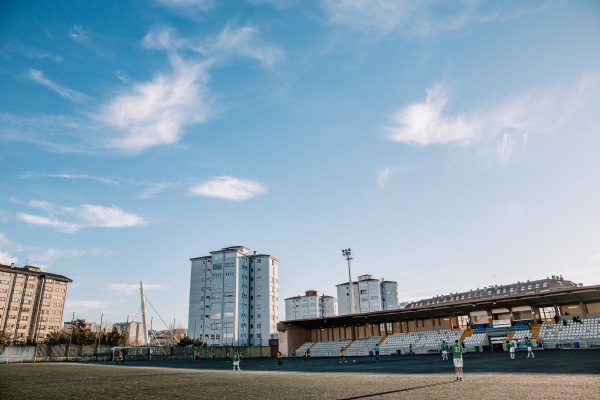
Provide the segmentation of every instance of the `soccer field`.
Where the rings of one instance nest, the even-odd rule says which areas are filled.
[[[515,361],[508,360],[508,353],[466,353],[464,381],[456,383],[452,361],[441,361],[438,355],[391,357],[383,357],[379,364],[372,358],[359,358],[340,365],[337,359],[314,359],[310,361],[299,359],[284,359],[284,367],[277,367],[276,359],[245,359],[241,361],[242,372],[233,372],[231,364],[222,360],[139,362],[126,362],[118,366],[112,363],[48,363],[0,365],[0,399],[108,399],[232,399],[431,399],[448,398],[475,399],[512,399],[519,397],[530,399],[600,399],[600,351],[537,351],[535,359],[526,359],[524,353],[518,353]]]

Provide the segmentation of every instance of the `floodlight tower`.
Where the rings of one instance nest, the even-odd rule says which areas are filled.
[[[353,259],[350,248],[347,248],[342,250],[342,254],[346,259],[348,263],[349,281],[349,292],[350,310],[350,314],[354,314],[354,302],[353,283],[351,273],[351,260]]]

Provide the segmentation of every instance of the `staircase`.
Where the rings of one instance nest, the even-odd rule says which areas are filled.
[[[459,342],[464,342],[466,339],[467,338],[473,335],[474,330],[472,329],[466,329],[463,333],[460,339],[459,338]]]
[[[389,333],[385,335],[377,344],[379,347],[391,334]]]
[[[542,325],[540,324],[535,324],[530,327],[531,339],[534,341],[538,339],[539,338],[540,332]]]

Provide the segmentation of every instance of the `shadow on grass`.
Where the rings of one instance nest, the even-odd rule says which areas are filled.
[[[419,389],[423,389],[428,388],[454,383],[454,381],[449,381],[451,382],[446,382],[427,385],[418,386],[410,388],[407,388],[390,391],[375,393],[364,395],[352,397],[343,398],[339,400],[351,400],[360,399],[396,393],[406,392]]]

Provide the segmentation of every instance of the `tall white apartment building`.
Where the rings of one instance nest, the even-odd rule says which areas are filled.
[[[297,296],[285,299],[286,314],[286,320],[309,319],[333,316],[337,315],[337,301],[335,297],[325,295],[319,296],[317,291],[313,290],[306,291],[304,296]]]
[[[398,292],[398,283],[394,281],[388,281],[383,278],[382,277],[381,284],[382,306],[382,310],[391,310],[401,308],[399,307]]]
[[[209,345],[224,346],[269,346],[269,339],[277,338],[278,308],[278,260],[270,255],[253,253],[249,255],[249,250],[242,246],[233,246],[210,252],[209,256],[191,258],[191,270],[188,327],[188,335],[195,339],[200,339]]]
[[[396,282],[376,279],[371,274],[366,274],[358,277],[358,281],[353,282],[354,313],[362,313],[393,309],[398,309],[398,287]],[[336,285],[338,296],[338,309],[339,315],[343,315],[350,314],[350,306],[349,285],[347,281],[346,283]]]

